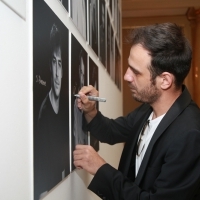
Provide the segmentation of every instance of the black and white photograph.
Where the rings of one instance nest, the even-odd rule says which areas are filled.
[[[116,39],[115,42],[115,83],[119,89],[120,91],[121,89],[121,58],[119,50]]]
[[[38,200],[45,195],[69,174],[69,113],[68,75],[68,30],[64,25],[44,1],[38,1],[33,1],[33,85],[34,131],[34,200]]]
[[[82,111],[77,107],[77,103],[76,102],[77,98],[74,95],[78,93],[81,88],[88,83],[87,74],[87,53],[78,41],[72,34],[71,37],[71,111],[72,117],[71,115],[72,127],[72,136],[71,134],[72,142],[72,153],[75,148],[75,145],[80,144],[88,144],[88,133],[83,131],[82,128]],[[72,167],[73,169],[73,165],[72,163]]]
[[[119,5],[117,8],[117,22],[118,20],[117,27],[117,37],[119,44],[120,47],[121,43],[121,37],[120,39],[121,35],[121,30],[120,32],[121,28],[121,22],[120,18],[121,20]]]
[[[115,7],[117,3],[117,0],[112,0],[112,19],[115,20],[115,8],[117,7]]]
[[[114,60],[115,62],[114,55],[114,32],[112,26],[109,28],[111,29],[110,34],[111,34],[110,39],[111,39],[110,42],[110,75],[113,81],[115,81],[115,65]]]
[[[98,1],[96,0],[89,0],[89,43],[91,47],[98,57],[98,30],[99,32],[98,27]]]
[[[82,36],[86,41],[87,39],[87,12],[88,14],[87,9],[87,0],[71,0],[71,17],[75,25]]]
[[[113,0],[108,0],[109,2],[109,7],[111,15],[112,15],[113,5]]]
[[[114,22],[114,26],[117,33],[117,28],[119,27],[117,27],[119,22],[118,19],[118,15],[117,17],[118,13],[117,15],[118,9],[118,0],[114,1],[114,14],[113,12],[114,18],[113,16]]]
[[[98,67],[90,57],[89,59],[89,85],[91,85],[98,90],[99,89],[98,74]],[[90,144],[97,152],[99,149],[99,142],[94,136],[90,135]],[[96,106],[98,110],[98,102],[96,102]]]
[[[111,58],[110,60],[111,45],[111,25],[108,13],[107,11],[107,44],[106,48],[107,46],[107,50],[106,63],[107,61],[106,65],[107,71],[110,75],[110,62]]]
[[[99,47],[100,45],[99,50],[99,57],[103,65],[106,66],[106,37],[106,11],[105,2],[104,0],[100,0],[99,3]]]
[[[65,7],[66,11],[68,11],[68,0],[57,0],[61,2],[64,7]]]

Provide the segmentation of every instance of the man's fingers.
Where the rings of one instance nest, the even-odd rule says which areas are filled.
[[[75,150],[81,150],[93,148],[89,145],[84,145],[78,144],[75,146]]]
[[[76,145],[74,152],[74,163],[75,167],[80,169],[80,168],[84,169],[89,172],[89,173],[94,175],[99,168],[104,164],[106,163],[91,146],[87,145]]]
[[[82,154],[77,154],[79,155],[74,155],[74,161],[81,160],[82,160],[83,157]]]
[[[82,102],[83,103],[85,104],[89,101],[88,98],[84,93],[80,92],[79,91],[80,99]]]
[[[82,165],[81,167],[82,162],[78,161],[74,161],[74,166],[79,169],[83,169]]]
[[[80,92],[84,94],[89,94],[92,95],[90,94],[95,95],[97,94],[97,90],[91,85],[87,86],[83,86],[79,92],[80,94]]]
[[[88,145],[76,145],[75,149],[73,153],[74,156],[79,156],[77,155],[81,156],[82,154],[82,156],[85,155],[83,156],[87,155],[91,150],[92,152],[92,147]]]
[[[82,160],[86,161],[85,160],[89,159],[90,155],[93,155],[90,153],[93,153],[93,148],[91,146],[87,145],[76,145],[75,149],[73,153],[74,159],[74,161],[80,160],[84,161]]]

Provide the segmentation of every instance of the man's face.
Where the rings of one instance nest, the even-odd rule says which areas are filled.
[[[79,69],[79,73],[80,87],[81,89],[84,85],[84,74],[85,76],[84,71],[84,65],[83,58],[81,57]]]
[[[161,95],[161,91],[159,90],[155,78],[155,82],[153,83],[151,79],[151,75],[148,66],[150,66],[151,62],[151,56],[150,56],[148,51],[145,49],[139,44],[132,46],[128,60],[129,67],[128,68],[124,76],[124,80],[128,82],[128,86],[129,86],[132,93],[133,98],[137,101],[151,104],[155,102],[160,96]]]
[[[58,46],[54,48],[52,52],[52,57],[50,65],[52,66],[50,66],[51,72],[51,84],[54,96],[57,98],[58,98],[60,94],[61,86],[62,72],[63,74],[62,69],[62,65],[61,50],[60,46]]]

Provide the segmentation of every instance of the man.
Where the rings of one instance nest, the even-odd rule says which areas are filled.
[[[59,105],[61,86],[61,82],[63,74],[62,65],[61,51],[60,36],[58,29],[55,24],[52,27],[52,29],[50,35],[50,43],[51,53],[51,58],[49,62],[50,66],[51,78],[51,89],[49,93],[43,102],[40,110],[39,119],[41,116],[45,105],[48,100],[50,101],[52,107],[55,114],[58,114],[59,109]]]
[[[37,199],[51,189],[63,179],[67,174],[69,169],[68,164],[67,158],[69,157],[68,142],[68,126],[66,122],[68,116],[65,109],[61,109],[60,99],[61,87],[61,83],[63,74],[62,63],[61,36],[58,27],[54,24],[51,29],[50,34],[50,56],[49,63],[51,75],[51,88],[49,92],[43,101],[40,110],[38,120],[38,124],[35,139],[35,192],[35,199]]]
[[[132,33],[130,55],[128,59],[128,68],[124,76],[132,93],[134,99],[143,103],[142,105],[125,117],[120,117],[114,120],[104,117],[100,112],[96,110],[94,102],[89,101],[85,94],[98,95],[98,92],[92,86],[84,87],[79,91],[80,99],[77,105],[84,111],[84,115],[87,122],[87,129],[97,138],[102,142],[113,144],[121,142],[125,142],[125,146],[121,158],[118,171],[104,161],[91,147],[82,145],[77,145],[74,154],[74,163],[77,168],[82,168],[95,176],[89,186],[90,189],[103,199],[116,200],[124,199],[129,200],[137,199],[144,200],[196,200],[200,198],[200,110],[196,104],[192,101],[189,93],[183,82],[189,71],[191,63],[191,47],[181,31],[181,27],[170,23],[164,23],[135,29]]]
[[[87,132],[82,130],[82,110],[80,110],[77,106],[76,100],[75,99],[74,106],[74,129],[73,129],[75,140],[75,145],[80,144],[88,144],[88,137]],[[83,55],[83,50],[81,50],[79,56],[79,64],[78,68],[79,76],[79,83],[78,90],[79,90],[84,86],[85,78],[85,67]]]

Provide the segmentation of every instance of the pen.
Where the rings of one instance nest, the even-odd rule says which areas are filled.
[[[102,102],[106,102],[106,98],[102,98],[93,96],[87,96],[90,101],[95,101]],[[79,94],[75,94],[74,96],[80,98],[80,95]]]

